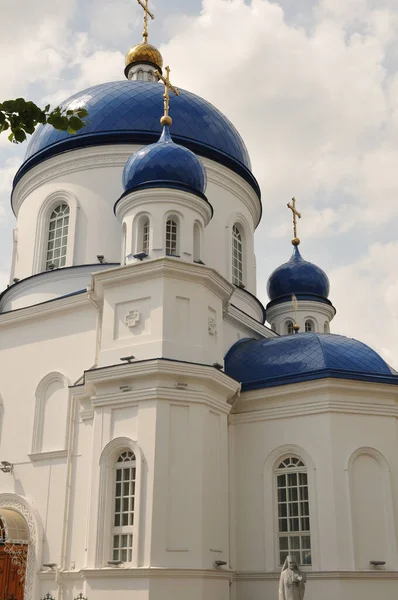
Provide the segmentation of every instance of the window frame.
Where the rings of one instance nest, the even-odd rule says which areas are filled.
[[[291,453],[280,458],[275,464],[273,470],[273,483],[276,511],[276,531],[277,565],[282,567],[285,559],[289,554],[295,554],[298,560],[300,567],[313,567],[313,550],[312,545],[310,491],[308,469],[304,460],[298,455]],[[277,479],[281,476],[288,478],[289,475],[297,475],[296,481],[300,480],[299,475],[305,475],[306,482],[303,486],[300,482],[289,487],[287,482],[285,487],[279,487]],[[290,538],[300,538],[300,548],[292,548],[290,545]],[[288,490],[298,489],[297,500],[290,500]],[[297,520],[300,528],[296,530],[290,530],[289,523],[292,520]],[[286,490],[286,502],[279,502],[279,490]],[[311,562],[304,563],[301,560],[303,552],[309,552]],[[286,517],[280,517],[279,506],[286,503]],[[287,462],[297,461],[302,464],[295,466],[289,466],[281,467],[282,463]],[[287,531],[281,531],[280,525],[280,519],[286,519]],[[309,544],[307,548],[302,549],[301,539],[309,537]],[[288,542],[288,548],[282,549],[280,542],[281,538],[287,538]],[[308,520],[308,529],[301,530],[301,522],[304,518]],[[297,515],[291,514],[291,505],[297,503]],[[302,504],[307,504],[307,514],[301,514]],[[307,498],[301,496],[300,488],[307,489],[306,494]],[[286,556],[281,560],[281,554],[286,552]]]
[[[292,335],[294,332],[294,323],[292,319],[289,319],[285,321],[284,326],[285,331],[285,335]]]
[[[305,321],[304,328],[304,332],[306,333],[311,332],[315,332],[315,323],[313,319],[307,318]],[[310,329],[307,329],[307,325],[311,326],[310,327]]]
[[[60,267],[63,268],[73,266],[75,248],[77,220],[79,205],[77,198],[71,192],[64,190],[57,190],[46,197],[39,209],[37,216],[36,227],[32,274],[36,274],[46,272],[47,256],[47,249],[50,218],[55,208],[61,204],[67,204],[69,208],[69,224],[65,267]]]
[[[181,232],[180,219],[174,214],[170,214],[166,216],[164,230],[164,248],[166,256],[175,257],[180,257],[180,246],[181,242],[180,238]],[[175,253],[168,252],[168,223],[175,223]]]
[[[235,221],[232,225],[231,232],[231,247],[230,251],[231,261],[231,282],[238,287],[245,287],[246,265],[245,266],[246,254],[245,233],[244,228],[239,221]],[[240,245],[240,249],[236,249],[235,245],[236,240]],[[240,240],[235,234],[235,229],[239,236]],[[235,255],[236,250],[240,257]],[[240,267],[235,265],[240,262]],[[237,277],[235,272],[237,272],[239,276]]]
[[[126,451],[131,451],[136,457],[136,475],[134,517],[134,530],[135,544],[133,539],[132,560],[129,566],[134,567],[139,567],[139,558],[143,541],[142,537],[141,510],[141,498],[145,496],[143,490],[145,483],[143,479],[143,468],[144,458],[141,450],[137,442],[127,437],[119,437],[109,442],[102,451],[100,459],[99,490],[97,510],[96,531],[95,564],[96,568],[109,568],[108,561],[112,560],[113,552],[113,526],[114,506],[115,464],[120,454]]]
[[[66,266],[68,242],[69,238],[70,208],[68,204],[63,202],[54,207],[49,217],[47,232],[47,242],[45,270],[49,272],[51,264],[56,268],[63,268]],[[59,256],[54,256],[58,249],[56,246],[57,240],[60,240],[59,250],[60,254]],[[57,235],[59,231],[61,232],[59,236]],[[49,258],[49,254],[52,254],[51,258]],[[59,221],[61,221],[61,225],[59,225]]]
[[[111,555],[110,560],[122,560],[126,564],[131,565],[135,537],[135,505],[136,491],[137,469],[137,462],[135,454],[132,450],[125,450],[119,454],[113,467],[113,493],[112,528],[110,552]],[[122,536],[132,537],[131,548],[129,544],[125,549],[127,553],[130,551],[131,555],[130,560],[125,560],[119,555],[125,550],[120,542]],[[118,516],[121,520],[125,514],[130,522],[131,515],[134,522],[125,524],[121,523],[117,526],[115,522]],[[129,493],[128,495],[123,494],[123,487],[127,482],[129,488],[134,487],[133,494]],[[120,460],[124,454],[131,454],[133,458],[130,460]],[[123,509],[123,503],[127,499],[128,507],[127,511]],[[129,473],[129,479],[124,478],[124,472],[128,469]],[[119,545],[115,547],[115,537],[119,537]],[[116,504],[119,500],[120,511],[116,512]],[[117,495],[117,488],[120,484],[120,495]],[[134,479],[131,478],[131,471],[134,470]],[[120,471],[120,479],[117,477]],[[131,510],[131,504],[133,504],[133,508]]]

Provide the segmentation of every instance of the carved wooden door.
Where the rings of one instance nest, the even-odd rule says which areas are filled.
[[[12,564],[11,556],[5,550],[4,545],[0,545],[0,600],[23,600],[24,594],[24,573],[17,573],[20,569],[19,565]]]

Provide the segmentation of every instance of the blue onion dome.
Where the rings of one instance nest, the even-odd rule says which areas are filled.
[[[162,130],[159,120],[159,109],[163,104],[164,87],[156,82],[130,81],[117,81],[98,85],[76,94],[61,104],[63,108],[72,108],[85,107],[88,112],[86,126],[74,135],[58,131],[49,125],[40,125],[32,136],[28,146],[24,162],[14,181],[14,186],[27,171],[44,160],[69,150],[112,144],[134,144],[145,145],[154,143],[158,140]],[[235,127],[219,110],[205,100],[187,91],[181,90],[181,94],[173,98],[173,138],[176,143],[186,147],[200,156],[206,157],[231,169],[246,180],[260,197],[260,191],[256,180],[252,174],[248,152],[242,139]]]
[[[174,143],[169,132],[169,127],[165,126],[158,142],[145,147],[134,154],[126,163],[123,174],[123,185],[126,192],[133,191],[140,188],[158,186],[170,187],[187,190],[203,196],[206,186],[206,172],[199,158],[192,152],[186,148]]]
[[[299,334],[265,339],[243,339],[233,345],[225,357],[225,373],[241,383],[244,390],[263,388],[330,377],[336,378],[373,381],[398,385],[398,373],[393,369],[371,348],[359,341],[339,335],[312,333],[303,333]]]
[[[293,294],[299,299],[305,299],[323,301],[327,300],[330,287],[328,278],[325,272],[320,268],[314,264],[303,259],[296,244],[292,255],[289,261],[276,268],[270,276],[267,285],[267,291],[271,302],[276,300],[285,301],[291,298]]]

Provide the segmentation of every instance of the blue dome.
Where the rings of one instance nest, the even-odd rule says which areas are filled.
[[[61,106],[73,108],[82,107],[87,109],[89,114],[86,127],[73,135],[57,131],[49,125],[39,126],[28,146],[24,163],[16,175],[14,186],[26,171],[47,158],[71,149],[108,144],[124,144],[128,143],[149,144],[157,141],[162,129],[158,119],[163,110],[163,86],[154,82],[116,81],[95,86],[76,94],[64,102]],[[234,126],[221,112],[205,100],[187,91],[180,90],[180,95],[174,97],[172,102],[173,134],[174,141],[190,149],[197,154],[207,157],[232,169],[248,181],[260,197],[258,185],[250,170],[251,166],[249,156],[243,140]]]
[[[192,152],[186,148],[175,144],[171,138],[168,127],[164,127],[161,137],[157,143],[146,146],[134,154],[126,163],[123,174],[123,185],[126,192],[141,187],[147,187],[151,185],[164,185],[168,187],[182,187],[202,195],[206,187],[206,173],[199,158]]]
[[[312,263],[305,261],[302,257],[296,245],[289,261],[283,264],[273,271],[268,280],[267,289],[268,295],[271,301],[281,298],[285,296],[290,297],[294,294],[299,298],[301,296],[318,296],[320,300],[327,299],[329,292],[329,281],[327,276],[324,271]],[[310,298],[315,300],[318,298]]]
[[[373,350],[362,342],[339,335],[311,333],[298,334],[258,340],[250,339],[241,340],[233,345],[225,357],[225,372],[234,379],[241,382],[244,390],[263,388],[328,377],[378,381],[384,383],[398,384],[398,374]]]

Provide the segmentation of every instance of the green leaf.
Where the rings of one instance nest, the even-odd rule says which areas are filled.
[[[14,132],[14,135],[16,142],[20,143],[26,140],[26,132],[21,129],[19,129]]]
[[[72,118],[71,116],[69,123],[71,128],[77,131],[83,128],[84,127],[84,123],[81,120],[81,119],[75,116],[73,116]]]

